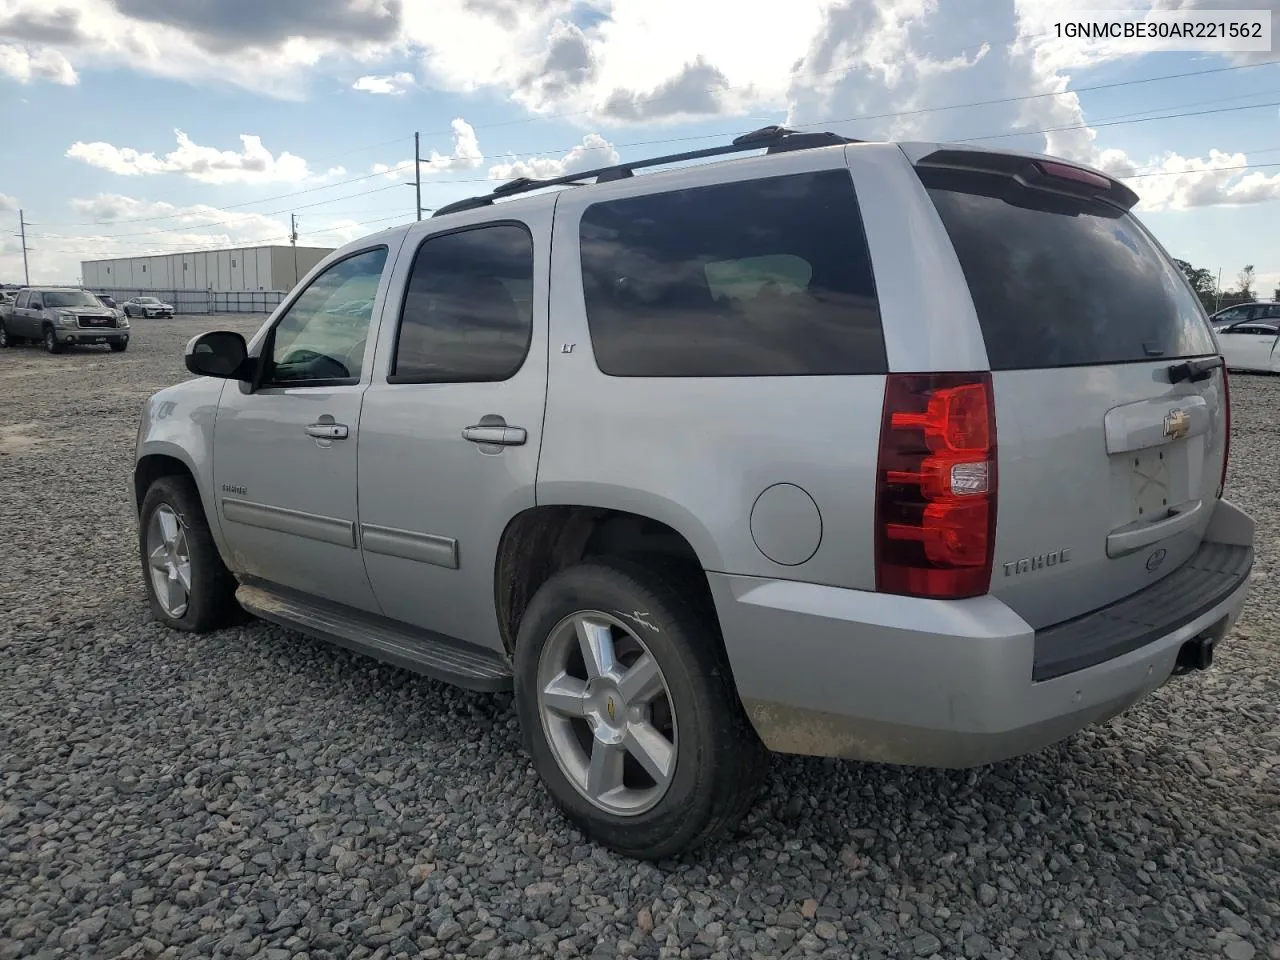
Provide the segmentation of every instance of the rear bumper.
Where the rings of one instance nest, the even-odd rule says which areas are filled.
[[[1037,647],[1043,660],[1045,645],[1031,626],[991,595],[960,601],[924,600],[780,580],[708,573],[737,687],[751,721],[764,743],[773,751],[935,767],[971,767],[1039,750],[1089,725],[1114,717],[1168,680],[1184,642],[1200,637],[1222,638],[1234,624],[1247,597],[1252,559],[1253,522],[1229,502],[1219,502],[1202,549],[1190,563],[1216,558],[1211,568],[1235,570],[1197,593],[1195,604],[1170,605],[1160,584],[1070,624],[1072,637],[1085,641],[1138,611],[1161,611],[1160,624],[1144,623],[1140,643],[1121,644],[1113,657],[1036,681]]]

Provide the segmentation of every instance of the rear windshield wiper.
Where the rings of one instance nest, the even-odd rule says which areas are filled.
[[[1178,383],[1183,381],[1198,382],[1209,379],[1214,369],[1223,366],[1224,360],[1220,355],[1196,360],[1190,360],[1171,365],[1167,369],[1171,383]]]

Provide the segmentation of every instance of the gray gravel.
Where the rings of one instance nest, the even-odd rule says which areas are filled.
[[[1236,376],[1231,492],[1260,522],[1257,585],[1244,618],[1210,674],[1174,682],[1116,721],[1035,756],[971,772],[937,772],[778,758],[767,795],[733,840],[680,864],[638,865],[591,847],[552,810],[520,748],[510,697],[464,693],[261,624],[193,639],[148,622],[126,489],[138,410],[148,392],[182,378],[181,347],[187,336],[215,324],[252,331],[261,318],[137,322],[129,353],[48,356],[33,348],[0,354],[0,610],[10,611],[0,628],[0,958],[77,956],[278,958],[520,956],[1115,958],[1148,956],[1280,960],[1280,627],[1274,589],[1280,521],[1280,380]]]

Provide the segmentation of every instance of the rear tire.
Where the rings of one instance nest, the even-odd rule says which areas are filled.
[[[538,590],[520,624],[515,651],[515,701],[526,746],[556,805],[588,838],[629,857],[660,860],[693,849],[730,830],[751,807],[767,769],[768,755],[744,714],[724,655],[713,607],[697,581],[627,559],[609,558],[572,567],[555,575]],[[589,668],[580,639],[585,634],[610,651],[596,662],[613,663],[612,671]],[[657,665],[657,678],[640,686],[623,681],[646,655]],[[644,701],[638,690],[662,690]],[[577,715],[578,697],[591,720]]]
[[[18,339],[8,334],[2,321],[0,323],[0,349],[11,348],[17,347],[19,343]]]
[[[46,327],[45,330],[43,340],[46,351],[51,354],[60,354],[63,350],[63,346],[57,339],[55,331],[52,327]]]
[[[192,480],[186,475],[163,476],[152,483],[143,499],[139,520],[139,548],[145,585],[154,618],[174,629],[194,633],[202,633],[240,622],[247,618],[235,598],[237,581],[223,563],[212,537],[199,495]],[[157,579],[176,581],[185,593],[185,606],[178,607],[167,590],[163,600],[158,592]],[[180,534],[174,536],[172,544],[164,544],[163,528],[175,521]],[[162,577],[161,563],[171,560],[176,577]]]

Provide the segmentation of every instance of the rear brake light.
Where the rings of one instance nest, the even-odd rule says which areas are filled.
[[[1070,165],[1046,161],[1037,161],[1036,165],[1045,175],[1060,179],[1074,181],[1105,190],[1110,188],[1111,182],[1106,178],[1097,174]]]
[[[948,599],[981,595],[989,590],[993,556],[997,492],[995,415],[990,373],[941,373],[937,374],[890,374],[887,378],[881,429],[876,498],[876,589],[881,592]]]
[[[1216,496],[1221,499],[1225,490],[1229,461],[1231,426],[1231,412],[1230,389],[1227,369],[1224,362],[1222,368],[1223,398],[1225,418],[1224,429],[1224,445],[1222,467],[1219,487]]]

